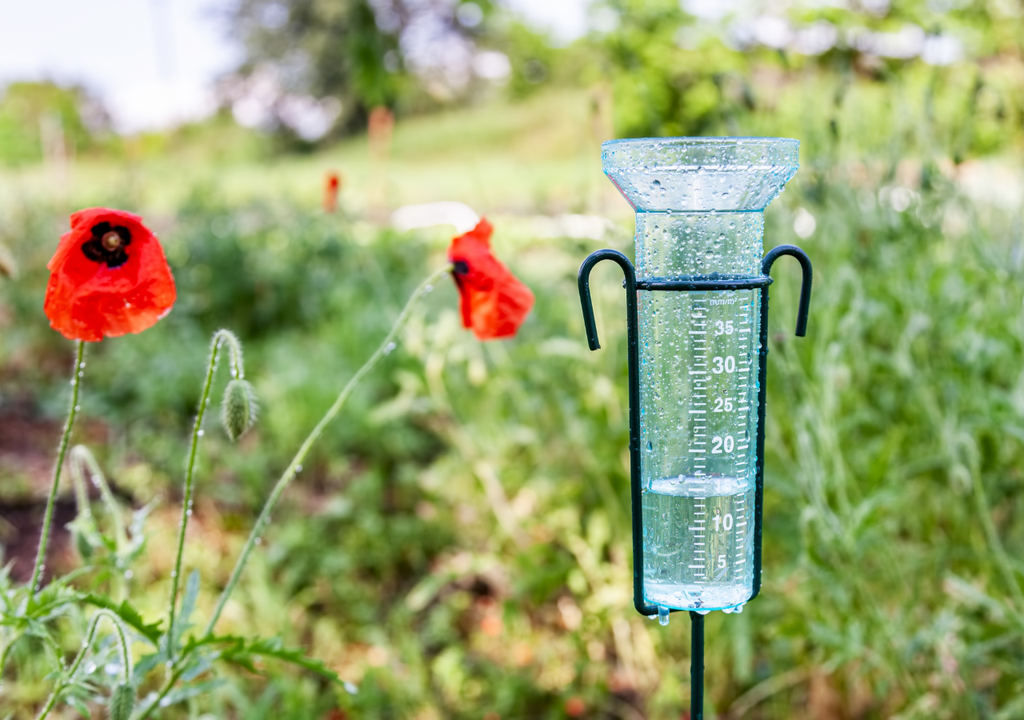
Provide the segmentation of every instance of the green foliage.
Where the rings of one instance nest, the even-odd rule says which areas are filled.
[[[1024,36],[1024,21],[1020,12],[998,2],[953,4],[949,9],[921,2],[895,3],[879,15],[854,7],[805,7],[788,14],[797,30],[824,21],[836,29],[836,45],[819,55],[802,55],[791,48],[775,49],[730,39],[731,27],[697,24],[671,0],[608,0],[600,5],[619,19],[613,31],[591,40],[610,73],[614,88],[616,136],[658,136],[792,134],[797,126],[805,133],[823,134],[861,130],[855,144],[856,152],[883,152],[893,137],[887,127],[928,128],[925,133],[909,132],[899,137],[904,151],[927,156],[942,147],[957,160],[1024,145],[1023,65],[1020,60],[1020,38]],[[971,58],[948,65],[928,65],[919,57],[885,58],[857,46],[851,38],[871,31],[893,33],[914,22],[922,33],[960,39]],[[841,122],[824,108],[830,101],[849,121]],[[742,16],[730,22],[756,22],[759,16]],[[818,85],[823,92],[808,92],[807,85]],[[924,99],[911,105],[903,100],[907,97]]]
[[[39,162],[44,156],[43,139],[48,132],[62,143],[62,153],[71,154],[92,150],[101,144],[109,130],[109,120],[99,102],[80,87],[64,87],[48,82],[16,82],[6,86],[0,96],[0,164],[15,166]]]

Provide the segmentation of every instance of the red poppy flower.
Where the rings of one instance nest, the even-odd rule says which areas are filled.
[[[103,208],[90,208],[70,215],[71,231],[63,235],[57,250],[47,267],[51,272],[44,307],[52,327],[69,339],[97,342],[105,337],[142,332],[168,313],[176,298],[174,282],[160,243],[138,216],[122,211]]]
[[[485,219],[481,219],[474,229],[453,239],[447,256],[454,266],[453,276],[460,292],[462,314],[464,326],[473,329],[475,335],[482,340],[513,336],[532,308],[535,297],[528,287],[521,282],[491,253],[489,242],[494,227]]]

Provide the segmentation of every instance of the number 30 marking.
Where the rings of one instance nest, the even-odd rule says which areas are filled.
[[[717,356],[712,359],[712,372],[716,374],[729,373],[735,372],[736,368],[736,361],[734,356]]]

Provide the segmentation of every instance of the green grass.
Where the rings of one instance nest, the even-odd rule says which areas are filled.
[[[365,136],[346,141],[317,154],[277,157],[223,138],[223,131],[216,127],[176,142],[146,143],[144,138],[128,145],[125,162],[93,157],[74,163],[65,183],[56,172],[42,167],[0,170],[0,205],[67,198],[68,206],[120,203],[153,213],[171,214],[199,187],[231,203],[270,198],[290,201],[303,208],[319,207],[324,173],[337,170],[343,174],[342,206],[357,213],[408,204],[444,200],[462,201],[484,212],[539,212],[587,208],[597,198],[608,196],[600,174],[599,141],[595,134],[588,92],[577,90],[545,93],[518,105],[499,100],[462,110],[398,121],[387,164],[373,163]]]

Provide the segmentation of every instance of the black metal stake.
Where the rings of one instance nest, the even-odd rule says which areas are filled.
[[[690,610],[691,624],[691,664],[690,668],[691,686],[690,720],[703,720],[704,661],[704,615]]]

